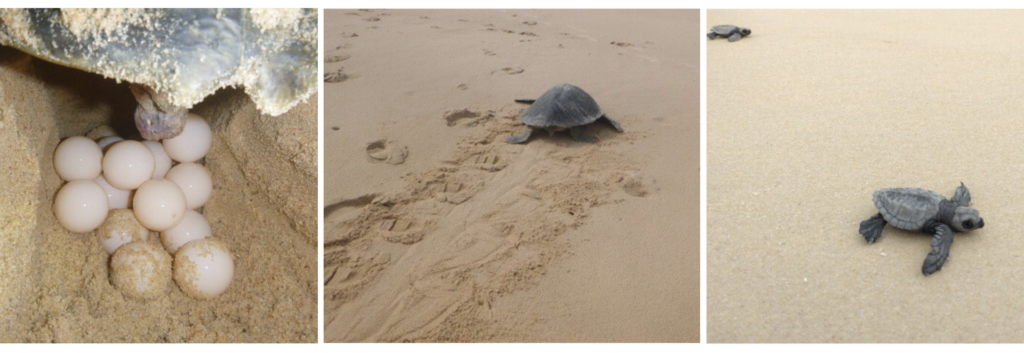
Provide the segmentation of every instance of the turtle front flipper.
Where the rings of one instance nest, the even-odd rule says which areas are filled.
[[[707,37],[712,40],[717,38],[717,34],[714,32],[709,32],[708,34],[707,32]]]
[[[620,124],[610,118],[606,115],[603,115],[602,118],[603,118],[609,122],[619,133],[624,132],[624,131]]]
[[[961,181],[961,185],[956,189],[955,194],[951,200],[952,202],[965,207],[969,206],[971,202],[971,195],[969,191]]]
[[[514,101],[517,103],[532,104],[537,100],[535,99],[515,99]]]
[[[533,130],[531,127],[527,126],[520,134],[516,135],[509,136],[506,141],[512,144],[520,144],[526,142],[532,134]]]
[[[599,140],[587,131],[583,126],[574,126],[569,129],[570,134],[576,141],[590,143],[595,143]]]
[[[880,212],[874,216],[866,220],[861,222],[859,233],[862,234],[868,243],[872,243],[876,241],[881,237],[884,226],[887,224]]]
[[[944,224],[941,224],[935,228],[935,234],[932,240],[932,250],[925,259],[922,269],[923,274],[927,276],[941,269],[947,260],[953,239],[953,232],[950,227]]]
[[[729,42],[734,42],[739,40],[743,37],[742,34],[737,32],[737,33],[732,34],[728,39]]]

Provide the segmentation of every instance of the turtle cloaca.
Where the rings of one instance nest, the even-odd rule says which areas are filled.
[[[923,274],[927,276],[941,269],[947,260],[952,242],[954,232],[967,232],[982,228],[985,223],[976,209],[969,207],[972,195],[962,182],[950,200],[932,191],[916,188],[888,188],[875,191],[872,198],[879,213],[866,220],[861,222],[859,231],[870,244],[880,239],[883,228],[887,223],[901,229],[933,234],[931,245],[933,250],[927,255],[922,268]]]
[[[567,130],[574,139],[581,142],[593,143],[599,140],[584,128],[599,120],[605,120],[609,123],[619,132],[624,132],[619,123],[606,116],[593,98],[581,88],[570,84],[560,84],[549,89],[537,99],[516,99],[517,103],[533,103],[519,116],[519,120],[525,124],[526,128],[520,133],[507,138],[508,143],[517,144],[526,142],[535,129],[543,129],[553,136],[555,132]]]
[[[742,37],[749,35],[753,32],[748,28],[744,28],[732,25],[718,25],[711,28],[711,31],[707,34],[708,38],[713,40],[720,36],[728,38],[729,43],[742,39]]]

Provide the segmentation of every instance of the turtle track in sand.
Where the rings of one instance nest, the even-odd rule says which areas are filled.
[[[631,140],[627,134],[591,145],[575,142],[568,138],[552,138],[525,145],[506,144],[503,139],[522,127],[516,118],[517,107],[510,106],[470,127],[455,123],[453,128],[472,128],[478,131],[456,144],[450,159],[423,171],[406,175],[403,189],[370,195],[371,201],[347,202],[350,216],[338,223],[325,225],[325,342],[401,341],[508,341],[517,339],[501,332],[502,324],[492,305],[494,300],[518,290],[533,287],[552,262],[570,251],[571,242],[561,235],[587,222],[591,208],[632,197],[622,190],[638,169],[629,157],[616,153],[616,145]],[[585,236],[613,236],[617,234],[589,234]]]

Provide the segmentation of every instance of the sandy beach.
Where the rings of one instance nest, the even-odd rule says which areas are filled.
[[[0,189],[0,329],[0,342],[317,342],[317,305],[316,162],[317,96],[277,117],[261,114],[241,88],[222,90],[192,108],[192,112],[206,118],[212,126],[214,144],[205,158],[205,166],[212,176],[214,191],[202,211],[215,237],[227,245],[234,257],[234,278],[224,295],[202,302],[187,296],[176,286],[152,300],[131,300],[110,284],[109,258],[92,233],[74,234],[61,227],[54,216],[53,199],[62,183],[53,167],[54,149],[63,138],[84,135],[98,125],[111,125],[125,138],[137,133],[133,119],[136,104],[127,83],[48,63],[8,47],[0,47],[0,166],[4,187]],[[159,242],[158,232],[150,232],[150,239]]]
[[[410,10],[325,10],[324,158],[325,238],[325,342],[695,342],[699,340],[699,37],[678,35],[699,30],[698,10],[643,11]],[[593,145],[576,142],[565,133],[537,134],[525,145],[506,144],[506,137],[523,129],[517,118],[524,106],[513,99],[534,98],[560,82],[576,84],[592,95],[606,114],[621,123],[626,132],[618,133],[605,124],[591,127],[601,141]]]
[[[1024,42],[1017,40],[1021,11],[708,11],[708,27],[726,23],[752,28],[753,34],[737,42],[717,40],[707,42],[708,122],[707,338],[709,342],[1020,342],[1023,281],[1019,216],[1024,195],[1024,154],[1021,141],[1024,92],[1020,88],[1024,63]],[[937,273],[924,277],[920,266],[931,249],[931,236],[886,227],[879,242],[868,244],[858,232],[859,223],[878,212],[871,200],[873,191],[889,187],[919,187],[950,197],[962,181],[971,190],[974,206],[985,220],[985,228],[956,235],[947,264]]]

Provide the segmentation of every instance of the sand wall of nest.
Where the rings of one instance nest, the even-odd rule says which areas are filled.
[[[239,89],[219,92],[191,110],[209,119],[214,130],[214,144],[205,160],[214,182],[214,191],[203,212],[213,228],[214,236],[226,243],[234,254],[236,269],[234,280],[225,295],[206,301],[192,300],[175,287],[156,299],[140,302],[126,298],[109,282],[109,257],[92,234],[71,234],[58,225],[52,211],[52,199],[61,185],[52,163],[53,149],[62,138],[84,134],[100,124],[110,124],[126,137],[134,131],[132,116],[135,104],[126,84],[44,62],[10,48],[0,47],[0,160],[0,174],[5,187],[0,189],[0,328],[0,342],[315,342],[317,337],[316,157],[316,97],[277,118],[259,114],[254,104]]]

